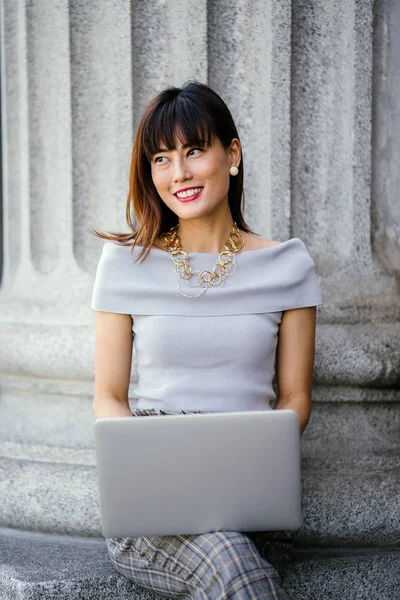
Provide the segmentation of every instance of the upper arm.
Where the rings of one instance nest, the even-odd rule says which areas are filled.
[[[302,396],[311,401],[312,378],[315,349],[316,306],[311,306],[284,311],[278,334],[278,343],[276,357],[276,370],[279,398],[285,400],[294,396]]]
[[[112,313],[101,311],[95,311],[96,334],[95,349],[95,393],[94,398],[115,397],[129,405],[128,396],[131,368],[133,335],[132,328],[132,317],[126,314]]]

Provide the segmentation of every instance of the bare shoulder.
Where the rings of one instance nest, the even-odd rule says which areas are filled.
[[[279,241],[263,240],[260,239],[260,242],[262,242],[262,245],[259,247],[269,247],[276,246],[282,243],[282,242]]]
[[[266,248],[275,246],[281,244],[281,241],[270,240],[266,240],[253,235],[241,231],[241,234],[245,242],[245,248],[248,250],[254,250],[262,248]]]

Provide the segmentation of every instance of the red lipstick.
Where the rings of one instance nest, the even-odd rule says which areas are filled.
[[[192,196],[190,196],[183,198],[179,198],[177,195],[176,198],[181,202],[188,202],[196,199],[202,192],[204,188],[199,192],[197,193]],[[190,188],[185,188],[188,189],[192,189]],[[183,190],[178,190],[181,191],[185,191]],[[195,189],[194,187],[193,189]]]

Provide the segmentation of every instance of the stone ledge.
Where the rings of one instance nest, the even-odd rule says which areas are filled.
[[[396,302],[392,322],[372,323],[374,310],[366,315],[367,322],[352,324],[347,321],[353,318],[347,316],[346,300],[342,299],[342,311],[335,315],[336,324],[317,322],[314,379],[315,383],[329,386],[342,385],[368,387],[394,387],[398,381],[398,373],[400,369],[400,349],[398,343],[400,336],[400,324],[395,320],[397,309]],[[3,346],[8,351],[0,353],[0,371],[12,377],[15,384],[23,382],[19,377],[22,364],[29,380],[41,381],[41,390],[49,389],[64,391],[64,380],[75,380],[79,389],[88,391],[91,387],[80,382],[93,383],[93,366],[94,326],[85,323],[70,325],[55,323],[40,323],[41,314],[36,321],[28,323],[24,322],[0,322],[0,334]],[[343,283],[342,294],[348,289],[360,291],[365,284],[364,276],[361,281],[356,283],[352,282],[350,288]],[[136,354],[132,354],[131,381],[137,381]],[[388,279],[384,276],[381,281],[382,289],[387,289]],[[329,305],[326,301],[322,312],[328,316]],[[354,299],[350,299],[349,310],[353,311]],[[380,318],[383,310],[381,297],[379,304]],[[28,387],[28,392],[38,388],[37,384],[33,387]],[[28,343],[21,345],[20,339],[27,339]],[[356,302],[356,310],[359,311],[359,303]],[[49,383],[49,388],[45,386],[46,379]],[[18,310],[14,302],[13,311]],[[57,386],[57,380],[63,384]],[[389,303],[388,310],[392,310]],[[361,319],[358,314],[356,320]],[[336,314],[338,309],[335,305]]]
[[[150,593],[131,582],[116,572],[109,558],[104,538],[86,538],[49,534],[34,533],[8,529],[0,529],[0,600],[48,600],[52,599],[63,600],[159,600],[160,597]]]
[[[6,600],[129,600],[160,600],[161,596],[149,592],[131,582],[116,572],[109,559],[104,538],[84,538],[26,532],[8,529],[0,529],[0,598]],[[324,549],[319,551],[311,548],[294,548],[293,561],[282,580],[283,586],[291,600],[321,600],[325,598],[339,598],[343,600],[396,600],[400,584],[400,548],[383,551],[376,549]]]
[[[302,494],[303,500],[303,524],[298,534],[298,541],[312,545],[335,546],[351,545],[388,546],[395,545],[400,537],[400,515],[398,509],[400,503],[398,457],[384,456],[371,461],[346,463],[338,459],[329,465],[304,457]],[[0,458],[0,495],[3,499],[0,520],[0,526],[18,529],[73,535],[86,535],[95,537],[101,535],[96,473],[94,467],[55,463],[48,463]]]
[[[287,592],[290,600],[323,600],[327,598],[345,600],[396,600],[400,598],[400,548],[384,551],[375,548],[371,553],[368,549],[349,549],[342,550],[325,548],[323,553],[306,553],[303,559],[295,550],[294,555],[294,561],[290,566],[282,580],[282,586]]]
[[[349,444],[352,451],[356,449],[360,453],[376,454],[387,449],[389,444],[398,450],[400,446],[398,433],[400,428],[400,390],[376,390],[355,388],[352,397],[349,388],[331,388],[315,386],[313,390],[313,407],[309,424],[302,438],[304,447],[311,439],[320,438],[321,442],[317,456],[321,456],[321,450],[328,458],[333,452],[349,457]],[[24,445],[26,454],[32,448],[29,458],[35,459],[39,448],[43,445],[42,460],[71,462],[75,460],[74,455],[66,456],[71,449],[79,453],[78,464],[95,464],[94,451],[95,443],[93,426],[95,419],[90,398],[66,398],[62,396],[12,393],[2,390],[0,385],[1,400],[0,407],[0,441],[4,443]],[[131,403],[131,409],[136,408],[136,403]],[[61,459],[56,459],[58,451]]]

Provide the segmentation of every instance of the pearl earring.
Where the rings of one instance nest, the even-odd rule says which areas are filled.
[[[233,166],[231,166],[229,171],[232,176],[236,176],[237,175],[239,171],[237,167]]]

